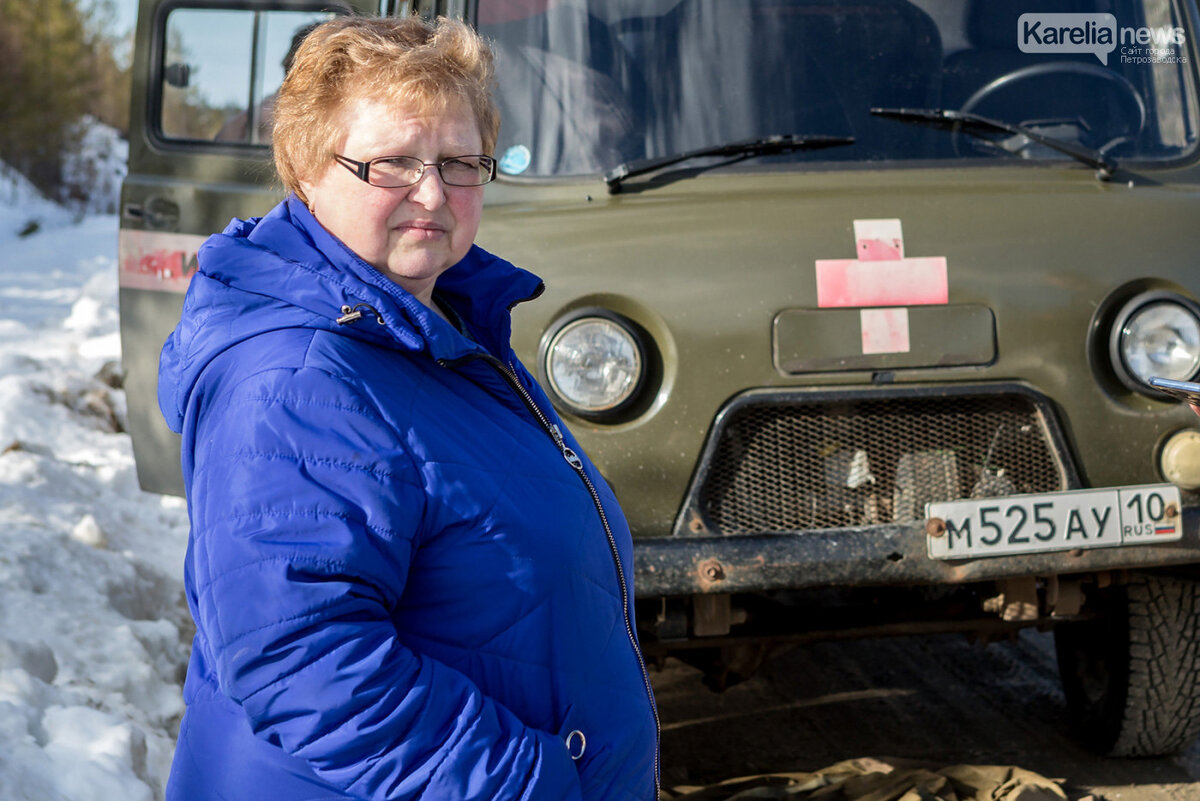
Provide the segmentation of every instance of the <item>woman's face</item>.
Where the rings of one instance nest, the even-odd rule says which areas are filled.
[[[428,167],[417,184],[400,188],[383,188],[369,185],[339,163],[333,162],[310,183],[301,184],[318,221],[359,256],[429,306],[437,277],[464,257],[475,239],[482,211],[483,187],[445,186],[436,168]],[[425,162],[437,162],[453,156],[482,154],[482,142],[475,116],[464,103],[453,104],[440,116],[425,116],[407,108],[362,97],[347,104],[341,115],[343,137],[335,145],[337,153],[362,163],[383,156],[413,156]]]

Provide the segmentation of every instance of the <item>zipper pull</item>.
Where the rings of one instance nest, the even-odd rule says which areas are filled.
[[[576,470],[582,472],[583,470],[583,463],[581,458],[566,444],[560,429],[557,424],[551,423],[549,427],[551,435],[560,449],[565,460]]]
[[[345,325],[356,321],[362,318],[362,312],[347,305],[343,305],[340,310],[342,315],[335,320],[338,325]]]
[[[386,325],[385,321],[379,313],[371,306],[365,303],[359,303],[352,307],[348,305],[343,305],[340,310],[342,315],[334,321],[339,325],[344,325],[355,322],[363,318],[364,315],[362,309],[368,310],[375,315],[378,325]]]

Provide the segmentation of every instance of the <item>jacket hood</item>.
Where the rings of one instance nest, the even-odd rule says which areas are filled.
[[[367,263],[321,226],[302,202],[292,196],[261,218],[233,219],[222,233],[213,235],[198,249],[198,269],[188,288],[180,322],[164,346],[160,360],[158,391],[160,409],[172,430],[180,432],[189,399],[200,374],[217,355],[240,342],[263,333],[290,328],[323,330],[441,360],[454,360],[485,349],[495,354],[506,353],[511,329],[510,309],[519,302],[537,297],[544,288],[539,278],[476,246],[437,279],[437,290],[463,319],[475,340],[466,337],[408,292]]]

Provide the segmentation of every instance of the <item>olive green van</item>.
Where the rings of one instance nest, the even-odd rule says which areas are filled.
[[[129,424],[144,488],[180,493],[178,444],[159,418],[154,384],[160,347],[175,323],[201,241],[233,218],[262,215],[281,197],[270,168],[270,108],[293,42],[313,24],[339,13],[459,15],[494,42],[503,124],[478,243],[546,279],[545,296],[516,310],[514,343],[620,497],[634,531],[639,630],[649,658],[674,654],[704,667],[716,689],[748,676],[774,644],[838,637],[960,631],[985,640],[1013,636],[1021,627],[1053,628],[1069,715],[1089,745],[1110,755],[1160,755],[1190,746],[1200,729],[1200,418],[1147,383],[1151,375],[1190,380],[1200,373],[1200,98],[1197,94],[1198,11],[1191,0],[422,0],[142,0],[137,34],[128,181],[123,186],[119,276]]]

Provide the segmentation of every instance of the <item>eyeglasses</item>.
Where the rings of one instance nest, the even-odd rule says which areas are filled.
[[[417,158],[406,156],[396,156],[380,157],[363,163],[335,153],[334,159],[353,173],[361,180],[373,186],[385,188],[397,188],[410,186],[419,182],[428,167],[436,167],[443,183],[452,186],[479,186],[493,181],[496,176],[496,160],[486,155],[467,155],[450,157],[437,162],[424,162]]]

